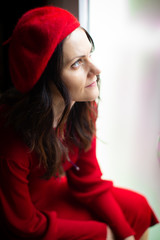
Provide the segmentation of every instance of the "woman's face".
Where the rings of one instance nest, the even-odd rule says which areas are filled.
[[[91,57],[92,46],[87,37],[83,29],[79,28],[78,28],[70,34],[65,40],[63,46],[63,65],[61,75],[63,81],[68,89],[72,102],[88,101],[92,101],[96,99],[99,95],[99,91],[97,85],[97,77],[100,73],[100,71],[94,64]]]

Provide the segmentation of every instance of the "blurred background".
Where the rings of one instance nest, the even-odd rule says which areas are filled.
[[[99,108],[99,116],[97,124],[97,155],[103,174],[103,179],[110,179],[114,181],[115,185],[131,189],[139,192],[145,195],[160,219],[160,146],[159,142],[160,134],[160,1],[156,0],[123,0],[119,1],[115,0],[48,0],[34,0],[12,1],[10,0],[1,4],[0,25],[0,40],[1,44],[9,38],[16,23],[19,18],[26,10],[39,6],[52,4],[70,10],[80,21],[82,26],[88,30],[95,42],[96,50],[93,56],[94,60],[101,69],[101,86]],[[0,47],[0,92],[6,91],[10,84],[5,56],[5,48]],[[150,230],[149,240],[160,240],[160,226],[158,225]]]
[[[115,0],[110,1],[108,0],[90,0],[89,31],[95,42],[96,48],[95,59],[99,65],[102,71],[101,76],[101,100],[99,104],[99,117],[97,126],[98,140],[97,154],[103,173],[105,179],[112,179],[116,185],[138,191],[146,196],[156,213],[160,218],[160,159],[158,159],[158,146],[160,131],[160,1],[148,0],[123,0],[119,1]],[[156,240],[160,239],[160,226],[158,225],[150,229],[150,240]]]

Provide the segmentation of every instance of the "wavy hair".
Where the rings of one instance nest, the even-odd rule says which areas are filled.
[[[65,148],[63,143],[67,138],[67,143],[75,144],[81,149],[89,149],[93,135],[95,134],[95,123],[97,116],[97,105],[95,101],[89,102],[76,102],[70,110],[70,104],[71,102],[69,94],[65,85],[61,79],[60,75],[62,67],[63,55],[62,53],[63,49],[63,40],[57,47],[52,56],[45,70],[37,83],[32,90],[27,93],[23,94],[12,88],[2,95],[0,99],[0,104],[5,104],[9,106],[9,110],[7,114],[7,123],[12,125],[17,133],[21,136],[29,148],[31,152],[34,151],[39,155],[39,163],[42,164],[46,171],[43,177],[47,179],[61,173],[62,167],[62,160],[67,153],[67,148]],[[53,109],[52,107],[54,95],[51,91],[51,83],[54,83],[64,100],[65,107],[62,115],[55,130],[53,129],[54,115]],[[89,40],[94,48],[94,42],[88,33],[84,30]],[[63,133],[65,127],[65,136]]]

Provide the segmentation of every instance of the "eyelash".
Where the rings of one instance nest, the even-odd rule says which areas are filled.
[[[79,59],[71,65],[71,67],[76,69],[77,68],[82,64],[82,59]],[[78,64],[78,66],[75,65]]]
[[[82,59],[78,59],[76,62],[71,65],[72,68],[77,69],[83,62],[83,60]],[[89,56],[91,59],[92,53],[92,51]],[[78,66],[75,65],[78,63]]]

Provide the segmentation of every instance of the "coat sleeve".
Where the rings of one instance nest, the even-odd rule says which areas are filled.
[[[19,142],[17,143],[15,138],[15,142],[12,146],[8,147],[7,143],[0,146],[0,215],[0,226],[1,232],[3,228],[6,239],[30,239],[53,240],[59,239],[72,240],[80,240],[87,239],[86,236],[93,240],[99,239],[98,236],[100,236],[100,239],[105,240],[106,238],[106,224],[93,221],[74,221],[62,219],[58,218],[55,211],[39,211],[32,202],[31,197],[29,190],[29,185],[32,184],[29,180],[30,167],[30,163],[28,155],[24,146]]]
[[[134,231],[132,229],[129,225],[125,217],[118,204],[114,198],[111,190],[113,186],[111,181],[104,180],[101,178],[102,174],[96,157],[96,137],[94,137],[90,148],[86,153],[84,150],[80,151],[76,164],[79,168],[79,172],[73,167],[68,170],[67,173],[68,182],[72,193],[74,197],[84,204],[88,206],[91,210],[91,211],[95,213],[100,220],[106,222],[112,229],[115,234],[119,239],[123,239],[128,236],[134,235]]]

